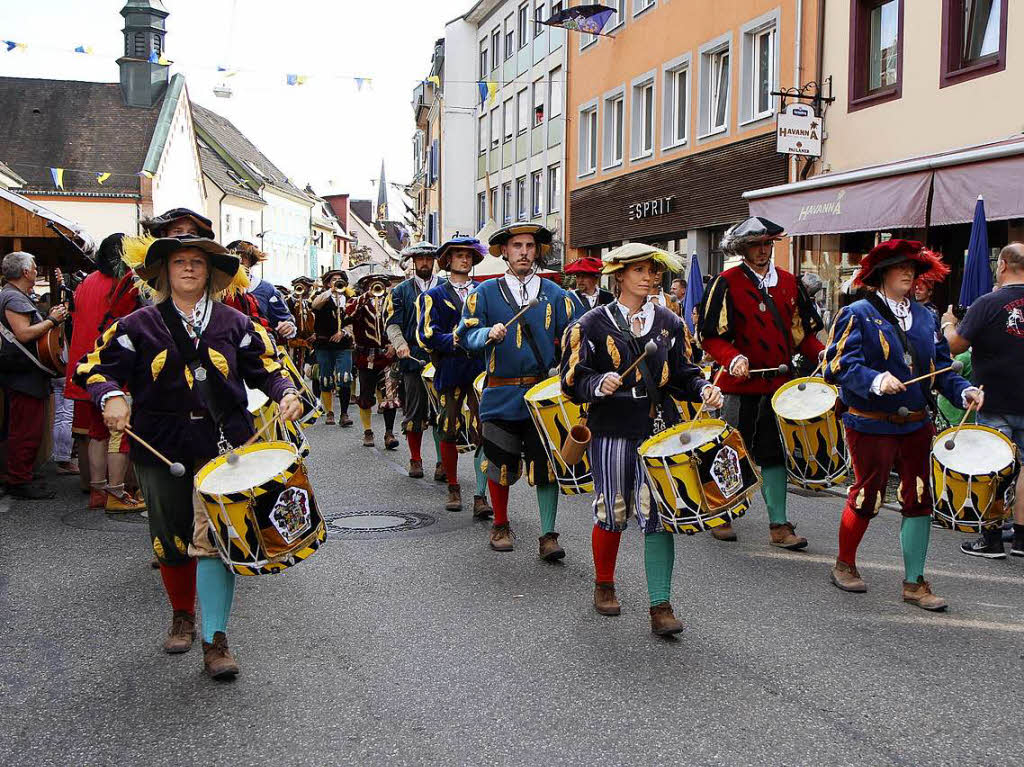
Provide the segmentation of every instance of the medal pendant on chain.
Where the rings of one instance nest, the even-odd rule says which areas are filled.
[[[760,302],[758,307],[761,312],[766,312],[767,308],[766,304],[764,302]]]
[[[913,359],[911,353],[904,353],[903,358],[904,362],[909,368],[913,369]]]
[[[206,380],[207,376],[207,372],[205,368],[201,366],[197,366],[194,371],[194,376],[196,380],[201,382]]]

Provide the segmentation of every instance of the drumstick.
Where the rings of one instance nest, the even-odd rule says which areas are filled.
[[[757,369],[749,370],[747,374],[774,372],[783,375],[789,372],[789,366],[784,363],[776,367]]]
[[[816,377],[821,369],[825,359],[822,359],[817,366],[808,377]],[[807,386],[806,382],[800,382],[797,387],[800,392],[806,390]]]
[[[956,359],[949,367],[916,377],[907,381],[902,382],[906,385],[919,382],[927,378],[929,378],[948,372],[960,373],[963,369],[963,363]]]
[[[505,325],[506,329],[515,322],[530,309],[540,304],[540,301],[536,298],[531,298],[524,307],[513,316]],[[488,345],[494,343],[493,339],[488,339],[485,345]]]
[[[182,477],[185,473],[185,468],[183,464],[179,462],[172,462],[158,450],[136,434],[126,426],[123,431],[131,436],[137,442],[147,449],[154,455],[164,462],[169,468],[170,474],[175,477]]]
[[[948,451],[954,450],[955,445],[955,441],[961,429],[964,425],[972,410],[976,409],[976,403],[973,399],[969,404],[963,417],[958,425],[954,430],[950,438],[945,441],[944,448]],[[983,391],[984,386],[983,385],[979,387],[979,391]]]
[[[249,446],[259,439],[270,427],[275,426],[277,422],[277,417],[270,420],[258,431],[254,434],[240,446],[228,452],[225,459],[229,465],[235,465],[239,459],[236,450]],[[278,411],[278,417],[280,417],[280,411]]]
[[[692,420],[695,421],[699,420],[705,409],[707,404],[707,400],[702,400],[702,401]],[[679,435],[679,440],[682,445],[687,445],[692,440],[688,433],[684,432]],[[717,386],[718,380],[725,371],[725,367],[719,368],[719,370],[711,384],[711,386]]]
[[[640,356],[633,362],[619,375],[620,379],[624,381],[627,376],[644,360],[646,356],[652,355],[657,352],[657,344],[652,340],[646,343]]]

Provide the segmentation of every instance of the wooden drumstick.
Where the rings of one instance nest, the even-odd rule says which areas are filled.
[[[817,366],[808,377],[812,378],[817,377],[822,368],[824,363],[824,359],[822,359]],[[806,390],[807,386],[806,382],[802,382],[797,385],[798,390],[802,391]]]
[[[695,421],[699,420],[705,409],[707,404],[707,400],[702,400],[702,401],[692,420]],[[679,440],[682,445],[687,445],[692,440],[688,433],[684,432],[679,435]],[[717,386],[720,377],[725,371],[724,367],[719,369],[719,370],[711,384],[711,386]]]
[[[627,376],[634,371],[637,366],[648,356],[655,354],[657,351],[657,345],[652,339],[645,344],[642,352],[637,359],[628,366],[622,373],[618,374],[621,381],[624,381]]]
[[[539,298],[531,298],[524,307],[513,316],[505,325],[506,329],[509,327],[519,319],[530,309],[540,304]],[[488,339],[485,345],[488,345],[494,343],[493,339]]]
[[[229,465],[233,465],[237,464],[239,457],[236,451],[252,444],[260,438],[267,430],[276,425],[280,416],[280,411],[278,411],[278,416],[270,420],[258,431],[254,434],[240,446],[228,452],[225,459]]]
[[[953,372],[958,373],[962,371],[964,366],[962,362],[955,360],[949,367],[916,377],[904,382],[904,385],[913,384],[938,375],[949,372]]]
[[[954,430],[952,435],[944,443],[944,448],[948,451],[952,451],[955,447],[955,441],[960,431],[965,424],[972,411],[976,409],[976,402],[972,400],[969,404],[963,417],[958,425]],[[979,387],[979,391],[983,391],[984,386],[983,385]]]
[[[172,462],[159,451],[139,436],[126,426],[123,431],[131,436],[137,442],[166,464],[169,468],[170,474],[175,477],[182,477],[185,473],[185,468],[183,464],[179,462]]]

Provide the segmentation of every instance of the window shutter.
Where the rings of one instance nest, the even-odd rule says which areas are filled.
[[[432,140],[430,154],[430,165],[431,183],[437,180],[439,176],[439,140],[435,138]]]

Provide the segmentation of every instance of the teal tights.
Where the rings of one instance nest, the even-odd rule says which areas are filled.
[[[932,517],[928,516],[904,517],[901,526],[900,539],[904,562],[905,572],[905,581],[910,582],[916,582],[923,576],[925,561],[929,544]]]
[[[787,485],[787,473],[784,465],[775,465],[761,468],[762,480],[762,494],[766,504],[770,523],[775,524],[785,523],[787,519],[786,503]]]
[[[197,573],[197,589],[201,614],[201,625],[203,641],[212,643],[215,632],[226,632],[234,592],[235,574],[227,569],[219,558],[209,557],[198,558]]]
[[[650,602],[651,607],[670,600],[672,575],[674,563],[674,540],[673,535],[665,531],[644,535],[644,543],[645,569]]]
[[[476,496],[485,496],[487,487],[487,477],[486,473],[482,468],[483,461],[485,460],[482,447],[475,452],[474,463],[476,478]]]
[[[541,533],[545,535],[554,532],[557,513],[559,489],[556,483],[548,483],[546,484],[537,484],[536,491],[540,513],[541,529]]]

